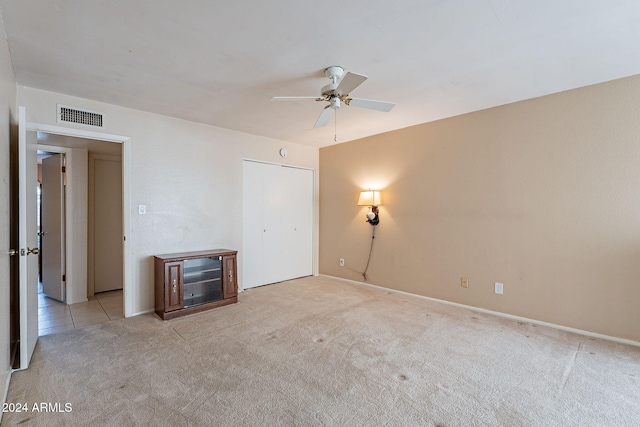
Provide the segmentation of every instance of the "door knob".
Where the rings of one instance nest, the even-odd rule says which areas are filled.
[[[37,247],[33,247],[35,248],[30,248],[24,249],[24,248],[20,250],[20,255],[22,256],[26,256],[30,254],[38,255],[39,251]]]

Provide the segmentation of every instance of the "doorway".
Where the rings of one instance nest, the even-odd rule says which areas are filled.
[[[26,122],[26,107],[18,106],[18,123],[11,155],[12,180],[11,201],[12,210],[11,221],[11,244],[15,248],[10,255],[16,255],[11,271],[11,297],[15,304],[11,304],[10,323],[12,366],[16,369],[27,369],[38,339],[38,274],[37,247],[36,193],[38,133],[90,139],[120,144],[122,156],[123,194],[123,232],[122,236],[123,253],[123,286],[124,316],[128,317],[134,315],[133,296],[129,291],[132,285],[131,268],[131,245],[127,238],[131,230],[130,212],[131,152],[131,141],[129,137],[61,126]],[[72,180],[68,180],[68,194],[73,194],[77,185]],[[67,243],[76,241],[71,228],[67,227]],[[76,273],[71,270],[67,272],[66,280],[71,282]],[[81,262],[73,266],[82,266]],[[72,287],[74,291],[80,287]]]
[[[47,205],[43,203],[43,214],[41,236],[43,259],[42,292],[39,296],[39,309],[42,315],[39,320],[40,336],[124,317],[123,302],[122,198],[122,144],[83,138],[38,132],[39,174],[42,184],[44,201],[58,198],[57,194],[47,196],[46,192],[56,193],[56,186],[47,181],[61,181],[63,185],[62,198],[68,193],[67,200],[61,212],[63,217],[62,226],[68,228],[60,237],[61,245],[45,245],[54,240],[55,230],[50,229],[52,220],[47,221]],[[97,266],[99,275],[106,270],[113,273],[108,278],[109,288],[93,289]],[[51,263],[50,258],[54,259],[54,265],[61,265],[57,282],[51,283],[56,274],[48,274]],[[94,171],[105,169],[100,166],[105,160],[116,167],[108,168],[115,173],[108,176]],[[59,178],[48,164],[57,164],[62,161],[64,173]],[[107,259],[109,265],[105,270],[103,259]],[[56,258],[55,249],[63,254]],[[95,253],[102,254],[102,258],[96,259]],[[52,214],[59,214],[57,206]],[[104,257],[105,249],[111,256]]]
[[[88,264],[87,295],[90,299],[94,295],[112,291],[122,290],[123,284],[123,253],[121,236],[123,235],[122,228],[122,159],[120,153],[105,154],[93,150],[89,152],[88,231]]]
[[[38,247],[39,251],[39,291],[51,298],[58,301],[64,302],[66,289],[65,282],[65,260],[66,252],[65,237],[66,233],[65,190],[65,154],[51,153],[37,150],[38,165],[37,212]]]

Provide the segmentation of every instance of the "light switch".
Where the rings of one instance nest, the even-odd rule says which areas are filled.
[[[139,205],[139,215],[145,215],[146,213],[146,205]]]

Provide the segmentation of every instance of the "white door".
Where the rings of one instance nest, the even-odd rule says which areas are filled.
[[[286,178],[282,172],[283,168],[277,165],[262,164],[263,173],[262,180],[262,209],[257,211],[262,213],[263,240],[262,245],[263,258],[262,273],[260,280],[260,285],[279,282],[289,278],[289,272],[287,266],[283,266],[281,260],[285,256],[287,241],[283,233],[285,225],[284,210],[288,196]]]
[[[263,284],[262,279],[263,252],[262,247],[263,236],[262,211],[262,198],[263,194],[262,187],[262,181],[263,169],[261,163],[246,161],[243,162],[243,249],[242,253],[243,263],[243,289],[255,287]]]
[[[299,168],[245,161],[243,171],[243,219],[244,223],[243,254],[243,288],[248,288],[310,275],[313,273],[312,255],[313,251],[312,235],[313,215],[313,171]]]
[[[62,279],[65,272],[65,243],[64,239],[65,233],[64,227],[65,223],[64,184],[64,177],[63,170],[65,157],[61,154],[55,154],[42,160],[42,172],[41,215],[42,219],[40,247],[42,251],[41,257],[42,261],[42,274],[41,281],[44,294],[59,301],[65,301],[65,284]]]
[[[26,107],[19,107],[18,116],[18,186],[19,200],[18,204],[19,214],[18,222],[19,264],[19,276],[20,358],[20,369],[28,368],[38,337],[38,267],[36,198],[37,180],[37,137],[35,132],[26,132]]]
[[[308,276],[313,274],[313,193],[313,171],[306,169],[282,167],[281,172],[286,183],[287,197],[284,198],[281,215],[282,221],[282,238],[275,237],[285,243],[282,248],[283,257],[288,266],[287,271],[290,278],[294,278]]]

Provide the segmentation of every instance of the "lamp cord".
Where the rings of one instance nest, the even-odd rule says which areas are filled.
[[[375,232],[376,226],[372,226],[372,232],[370,249],[367,261],[366,266],[363,273],[362,272],[363,279],[366,283],[367,279],[366,272],[367,272],[370,262],[372,253],[373,245],[375,237]]]
[[[371,243],[368,257],[366,265],[364,271],[362,272],[357,271],[347,267],[346,268],[354,272],[362,275],[363,279],[366,283],[367,277],[366,273],[367,273],[371,258],[372,254],[373,245],[375,237],[375,232],[376,226],[372,226],[372,230]]]

